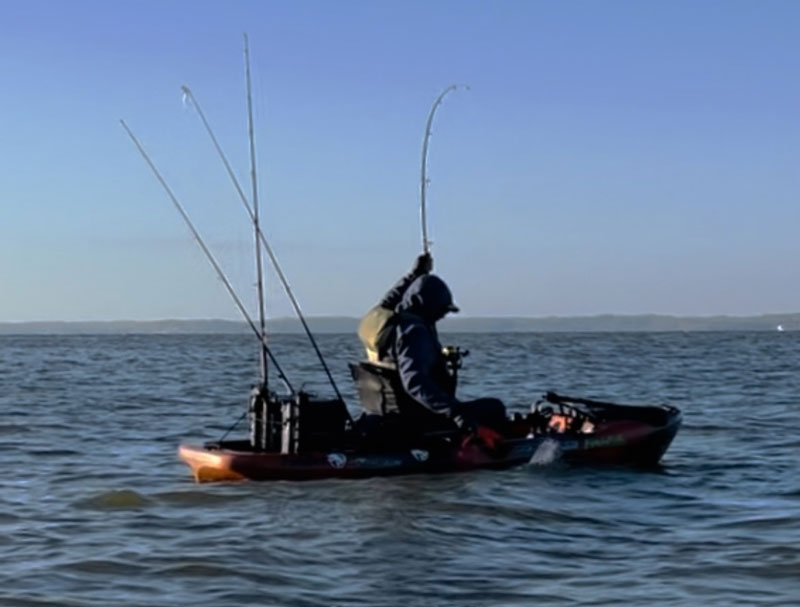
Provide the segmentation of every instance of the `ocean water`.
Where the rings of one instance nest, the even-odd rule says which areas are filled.
[[[248,389],[257,374],[254,340],[246,336],[0,336],[0,605],[17,607],[196,606],[437,606],[800,605],[800,333],[771,333],[446,335],[444,340],[470,348],[461,380],[463,396],[500,395],[511,409],[524,410],[544,390],[637,403],[668,402],[683,408],[685,423],[657,471],[533,464],[506,471],[348,481],[252,483],[197,485],[176,455],[178,443],[217,439],[245,409]],[[294,384],[328,394],[315,357],[301,336],[277,335],[271,343]],[[356,402],[345,364],[361,354],[354,335],[322,335],[319,342],[349,403]]]

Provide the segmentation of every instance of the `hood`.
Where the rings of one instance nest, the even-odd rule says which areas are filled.
[[[419,316],[432,325],[442,318],[449,312],[458,312],[459,308],[454,305],[451,291],[443,280],[432,274],[426,274],[414,280],[404,293],[402,301],[397,307],[397,312],[409,312]]]

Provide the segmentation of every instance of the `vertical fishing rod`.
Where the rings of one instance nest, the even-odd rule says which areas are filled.
[[[427,160],[428,144],[431,133],[431,129],[435,113],[437,109],[447,94],[459,88],[459,85],[453,84],[442,91],[435,101],[430,111],[427,121],[422,153],[421,180],[421,195],[420,212],[422,235],[423,252],[428,255],[431,243],[428,238],[426,208],[426,193],[428,181],[427,176]],[[462,85],[464,89],[469,89],[467,85]]]
[[[127,125],[124,120],[119,120],[122,126],[166,192],[203,251],[238,308],[261,343],[264,351],[270,358],[280,377],[290,392],[294,394],[294,390],[271,351],[267,345],[265,337],[260,331],[247,312],[241,300],[236,293],[225,274],[208,248],[186,212],[139,141]]]
[[[293,307],[338,399],[344,401],[330,370],[307,322],[296,298],[278,260],[264,234],[263,230],[259,229],[259,235],[261,242]],[[184,84],[181,89],[185,97],[195,108],[201,121],[215,148],[251,220],[254,221],[254,213],[244,192],[200,105],[190,88]]]
[[[263,288],[263,281],[261,243],[259,236],[260,232],[255,147],[253,120],[249,50],[247,33],[244,33],[244,48],[246,80],[248,123],[250,158],[250,168],[252,188],[253,216],[256,262],[258,300],[261,341],[260,359],[261,367],[262,383],[264,390],[268,392],[268,378],[266,332],[265,307]]]

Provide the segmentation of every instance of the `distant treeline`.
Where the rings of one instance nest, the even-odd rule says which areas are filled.
[[[676,331],[777,331],[779,326],[786,331],[800,330],[800,313],[740,317],[732,316],[683,317],[661,315],[604,315],[573,317],[474,317],[448,318],[441,323],[441,330],[447,332],[484,333],[511,332],[653,332]],[[244,322],[208,319],[204,320],[34,322],[0,323],[0,334],[117,334],[134,333],[141,334],[246,333],[251,330]],[[347,317],[312,317],[307,320],[314,333],[355,333],[359,319]],[[297,319],[281,318],[268,321],[268,330],[277,333],[299,333],[303,330]]]

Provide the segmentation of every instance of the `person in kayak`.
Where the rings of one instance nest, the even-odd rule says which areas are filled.
[[[479,426],[501,429],[506,420],[505,407],[499,399],[485,398],[461,402],[455,396],[455,385],[447,364],[435,325],[449,313],[459,312],[459,308],[454,304],[451,291],[444,281],[432,273],[433,262],[429,253],[418,256],[411,271],[399,280],[364,318],[359,328],[359,335],[367,350],[370,361],[396,366],[403,392],[428,412],[453,420],[460,426],[473,429]]]

